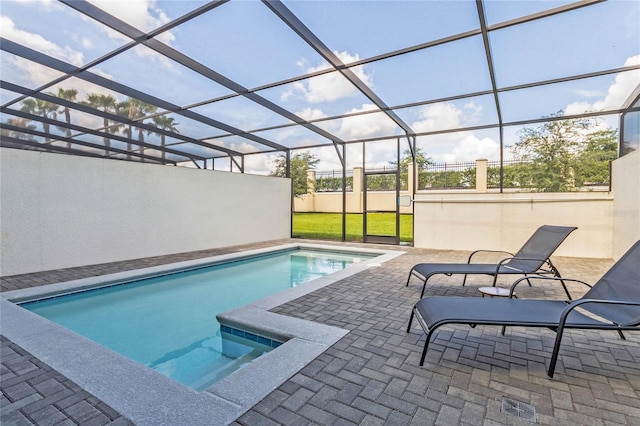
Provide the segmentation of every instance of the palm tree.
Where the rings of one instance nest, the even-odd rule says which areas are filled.
[[[153,117],[153,121],[156,127],[161,128],[159,129],[167,130],[172,132],[179,133],[179,132],[176,126],[180,124],[174,122],[175,118],[164,115],[166,116],[157,116]],[[164,148],[166,144],[165,141],[165,133],[158,133],[161,138],[161,146]],[[163,161],[166,157],[166,154],[163,148],[161,154]]]
[[[77,97],[78,91],[75,89],[66,89],[58,88],[57,97],[68,101],[75,102]],[[63,113],[67,124],[71,124],[70,109],[66,106],[62,106],[58,112]],[[70,138],[72,133],[70,128],[66,128],[66,137]],[[67,146],[70,147],[72,143],[68,142]],[[58,127],[61,131],[65,129]]]
[[[82,103],[93,108],[112,114],[116,113],[117,105],[118,105],[116,100],[113,96],[93,93],[87,95],[87,101]],[[119,125],[113,125],[114,122],[103,116],[104,133],[115,133],[119,130]],[[105,146],[105,153],[109,155],[110,138],[106,136],[102,138]]]
[[[129,97],[127,100],[119,103],[117,108],[118,110],[118,114],[126,117],[130,120],[134,120],[156,112],[157,107],[151,104]],[[125,134],[129,140],[133,140],[133,135],[132,124],[130,124],[123,129]],[[138,126],[138,142],[144,142],[144,129]],[[130,152],[132,148],[131,142],[129,142],[127,148]],[[141,145],[139,151],[143,153],[143,148]]]
[[[36,126],[33,124],[31,124],[31,120],[24,118],[17,117],[15,118],[11,118],[6,121],[7,124],[13,126],[26,129],[35,130]],[[11,137],[18,139],[30,140],[34,140],[34,137],[32,135],[18,131],[12,130],[8,130],[4,128],[0,130],[2,136]]]
[[[22,101],[21,111],[47,118],[55,119],[57,115],[58,105],[51,102],[40,100],[42,99],[35,99],[29,98]],[[43,130],[47,135],[50,135],[50,126],[47,122],[42,122]],[[50,138],[46,135],[45,139],[45,143],[50,142]]]

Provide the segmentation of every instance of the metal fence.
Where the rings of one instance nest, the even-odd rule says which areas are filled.
[[[315,184],[314,188],[315,192],[341,192],[343,185],[342,181],[343,177],[343,173],[342,170],[333,170],[329,171],[315,171]],[[352,192],[353,188],[353,170],[346,170],[346,192]]]
[[[588,165],[586,162],[564,165],[571,170],[563,179],[570,180],[566,176],[573,177],[576,183],[572,186],[568,183],[558,189],[557,180],[563,178],[559,176],[551,176],[557,173],[554,165],[522,159],[509,159],[502,162],[495,160],[487,161],[487,189],[511,189],[534,192],[551,191],[558,192],[592,190],[606,190],[610,183],[610,163],[613,158],[612,157],[593,158]],[[447,162],[431,163],[423,169],[418,171],[417,190],[435,190],[476,189],[476,161],[467,162]],[[342,192],[342,170],[316,171],[316,192]],[[371,191],[384,191],[395,190],[396,179],[395,175],[381,175],[368,175],[367,189]],[[401,191],[408,188],[408,174],[400,172]],[[351,192],[353,187],[353,173],[350,169],[347,173],[347,191]],[[388,168],[378,170],[367,170],[367,174],[388,171]],[[550,180],[556,179],[556,183],[543,182],[547,187],[540,186],[546,177]]]

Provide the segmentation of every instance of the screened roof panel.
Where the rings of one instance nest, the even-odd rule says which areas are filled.
[[[372,138],[377,138],[392,135],[398,135],[402,134],[402,129],[386,115],[381,112],[369,112],[371,113],[357,115],[336,119],[316,122],[315,124],[331,133],[336,135],[344,140],[358,140]],[[365,111],[376,111],[375,105],[367,104],[356,112]]]
[[[308,129],[302,126],[289,126],[283,128],[263,131],[259,131],[254,134],[276,142],[289,148],[294,148],[327,144],[333,143],[319,134]]]
[[[173,150],[178,152],[182,152],[186,155],[193,155],[201,157],[208,158],[216,156],[221,154],[220,151],[215,149],[204,146],[186,143],[180,143],[180,141],[171,140],[173,141],[166,141],[168,147]],[[173,156],[172,158],[176,157],[176,153],[169,153]],[[184,160],[184,158],[181,158],[180,161]]]
[[[2,81],[4,81],[32,89],[34,89],[64,75],[63,73],[29,60],[1,50],[0,59],[0,73]]]
[[[136,1],[89,0],[89,2],[119,19],[136,28],[146,33],[155,30],[173,20],[207,3],[207,1],[194,0],[180,1],[155,1],[153,5],[149,7],[146,2]],[[170,31],[159,37],[164,41],[171,43],[176,36]]]
[[[292,32],[271,12],[261,2],[251,1],[232,1],[222,5],[205,15],[195,18],[176,28],[176,38],[173,44],[176,49],[246,88],[252,88],[304,74],[304,63],[318,63],[321,59],[317,53]]]
[[[631,1],[586,2],[536,1],[293,1],[113,1],[33,2],[3,0],[1,13],[0,78],[3,146],[30,145],[29,149],[92,154],[135,161],[154,161],[159,151],[190,167],[203,167],[205,157],[234,170],[242,169],[247,153],[265,153],[262,158],[271,158],[286,149],[311,149],[331,164],[341,164],[333,143],[361,146],[359,141],[374,139],[376,148],[366,151],[367,164],[385,164],[398,136],[406,146],[411,136],[437,132],[422,142],[437,159],[465,158],[469,155],[494,155],[501,142],[501,127],[515,122],[533,125],[542,117],[562,111],[571,116],[601,115],[612,127],[624,108],[638,103],[640,77],[640,3]],[[193,161],[180,153],[181,149],[195,155]],[[13,135],[32,139],[17,143]],[[77,67],[92,62],[89,71]],[[149,146],[140,149],[139,137]],[[105,125],[115,134],[104,135]],[[76,141],[69,147],[68,134]],[[83,141],[98,147],[80,146]],[[220,148],[203,146],[210,142]]]
[[[638,22],[640,22],[640,2],[632,1],[610,1],[604,3],[600,3],[515,26],[494,31],[489,34],[494,60],[498,87],[505,87],[524,83],[528,83],[622,67],[632,57],[640,55],[640,38],[638,34]]]
[[[453,2],[429,1],[393,2],[389,1],[379,2],[373,8],[370,1],[284,1],[285,5],[333,51],[343,53],[343,62],[348,63],[450,36],[479,28],[479,22],[475,3],[458,1]]]
[[[21,96],[20,94],[12,91],[1,88],[0,89],[0,104],[3,105],[12,102],[16,99]]]
[[[390,106],[397,106],[430,99],[435,99],[472,92],[491,90],[491,82],[482,40],[481,36],[474,36],[460,40],[367,64],[367,68],[372,76],[371,81],[367,84]]]
[[[547,0],[543,1],[535,0],[521,0],[517,1],[489,1],[483,3],[485,10],[486,19],[488,25],[492,25],[506,21],[554,9],[560,7],[568,5],[575,2],[574,0],[561,1],[553,0]]]
[[[571,115],[612,110],[617,109],[630,95],[635,86],[640,80],[640,69],[621,73],[540,86],[504,92],[499,94],[500,103],[503,108],[503,117],[506,122],[530,119],[534,117],[540,118],[563,111],[567,115]]]
[[[77,66],[85,65],[129,41],[107,27],[85,17],[74,10],[60,3],[51,1],[41,2],[3,1],[0,22],[2,29],[2,37],[14,41],[44,54]],[[59,22],[65,22],[64,28],[60,28]]]
[[[218,120],[237,128],[245,131],[272,126],[290,124],[290,120],[241,96],[234,97],[192,108],[190,110],[209,117],[214,117]]]
[[[176,136],[184,135],[196,139],[202,139],[214,136],[226,134],[224,131],[205,123],[177,114],[168,114],[163,116],[165,117],[174,118],[173,125],[180,134]]]
[[[216,83],[145,46],[138,45],[96,66],[88,71],[105,74],[110,79],[134,89],[154,96],[180,106],[184,106],[230,94],[231,91]]]
[[[408,123],[416,133],[423,133],[450,129],[471,127],[495,124],[499,122],[493,95],[478,96],[399,109],[394,111]]]
[[[213,146],[217,146],[229,149],[244,154],[259,152],[265,150],[264,146],[256,142],[240,136],[228,136],[224,137],[215,138],[203,140]]]
[[[370,100],[339,72],[336,71],[308,78],[271,88],[258,91],[257,94],[273,102],[281,105],[301,118],[308,120],[345,114],[349,111],[360,108]],[[354,69],[355,74],[365,82],[371,78],[365,66]],[[313,69],[325,69],[329,65],[319,66]]]

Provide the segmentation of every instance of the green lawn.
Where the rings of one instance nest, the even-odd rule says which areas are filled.
[[[293,236],[301,238],[341,240],[342,236],[342,214],[338,213],[294,213],[293,220]],[[395,214],[381,213],[374,213],[367,216],[367,222],[368,234],[379,235],[395,235]],[[363,214],[346,214],[346,240],[351,241],[363,241]],[[413,215],[400,215],[400,241],[405,242],[412,242]]]

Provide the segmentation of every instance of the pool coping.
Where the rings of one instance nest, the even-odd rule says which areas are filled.
[[[89,392],[138,425],[183,424],[228,424],[232,422],[348,333],[343,329],[274,313],[269,310],[403,254],[403,250],[387,250],[380,248],[356,248],[323,244],[291,243],[270,247],[175,263],[31,288],[0,293],[0,319],[2,334]],[[143,365],[129,359],[90,340],[16,305],[19,302],[142,278],[155,275],[171,273],[181,269],[200,267],[206,264],[226,262],[246,257],[301,248],[378,254],[380,255],[342,270],[218,315],[219,323],[286,342],[203,391],[195,391]]]

